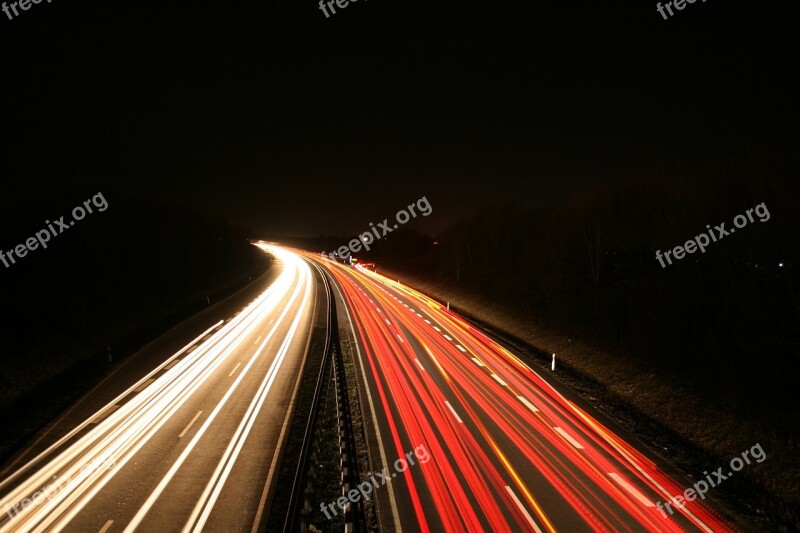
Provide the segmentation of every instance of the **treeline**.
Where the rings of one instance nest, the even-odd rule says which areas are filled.
[[[101,191],[108,204],[106,211],[92,213],[51,239],[46,249],[38,248],[7,268],[0,263],[0,299],[3,309],[3,320],[0,324],[3,363],[0,367],[0,409],[7,408],[91,359],[106,362],[105,352],[123,339],[167,327],[190,311],[206,306],[206,297],[243,282],[265,268],[266,256],[248,243],[246,231],[182,208],[118,195],[112,191],[72,188],[57,193],[42,191],[42,195],[21,197],[12,205],[6,205],[0,217],[0,248],[8,251],[63,215],[68,222],[74,208]],[[115,361],[124,354],[114,352]]]
[[[514,312],[563,335],[587,341],[613,357],[643,358],[685,379],[690,386],[740,408],[794,405],[795,364],[800,352],[800,305],[797,281],[800,219],[797,153],[770,154],[753,152],[717,166],[681,172],[679,176],[643,177],[595,187],[568,200],[545,207],[527,210],[510,205],[496,205],[455,223],[434,240],[411,231],[398,231],[376,245],[373,258],[389,269],[424,276],[505,304]],[[668,251],[723,222],[729,231],[735,217],[763,202],[769,211],[770,220],[753,222],[709,246],[663,268],[656,259],[656,250]]]

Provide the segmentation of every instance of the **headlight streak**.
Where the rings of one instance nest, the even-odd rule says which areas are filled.
[[[4,496],[0,504],[11,505],[22,500],[56,477],[70,480],[70,485],[47,500],[40,499],[24,508],[13,520],[6,521],[0,528],[0,532],[24,530],[28,531],[61,530],[134,455],[227,358],[254,329],[285,297],[291,287],[295,287],[291,299],[251,362],[263,351],[267,341],[276,331],[299,293],[298,275],[308,284],[308,266],[303,263],[304,269],[298,268],[301,263],[294,255],[278,250],[269,250],[284,260],[285,268],[276,281],[237,316],[205,342],[158,378],[61,453]],[[84,465],[114,460],[114,467],[109,470],[81,471]],[[96,413],[95,418],[126,396],[148,376]],[[154,375],[171,361],[189,349],[189,344],[148,375]],[[41,453],[37,460],[31,461],[13,474],[12,478],[17,478],[45,455]],[[246,369],[240,373],[237,384],[246,373]],[[93,421],[89,419],[82,427]]]
[[[201,532],[226,481],[268,394],[292,342],[301,320],[304,316],[304,312],[312,287],[310,270],[307,264],[303,264],[304,279],[298,284],[298,288],[305,286],[305,294],[302,305],[269,370],[261,384],[258,393],[251,402],[246,415],[241,422],[224,455],[185,526],[182,532],[186,533],[190,531]]]
[[[0,482],[0,491],[23,473],[39,462],[72,438],[96,419],[124,398],[133,393],[149,379],[215,329],[216,329],[225,322],[221,320],[203,332],[156,368],[142,378],[90,417],[81,423],[42,452]],[[207,340],[210,344],[215,336]]]
[[[71,495],[62,505],[66,513],[65,517],[53,528],[58,530],[66,525],[138,451],[163,425],[226,359],[237,347],[248,333],[246,327],[257,324],[267,313],[261,316],[254,314],[242,323],[242,331],[230,333],[235,336],[222,353],[214,352],[192,358],[195,365],[179,376],[177,381],[166,384],[169,388],[158,392],[157,396],[133,413],[140,416],[126,420],[121,427],[116,429],[105,439],[110,445],[116,445],[126,455],[118,461],[112,472],[83,495],[82,499],[78,502],[79,494]],[[46,507],[43,511],[49,514],[36,531],[43,531],[45,526],[53,521],[53,515]],[[271,295],[265,302],[275,305],[279,302],[280,291]],[[180,364],[169,370],[179,372],[184,367]],[[115,412],[121,417],[123,408]],[[188,357],[185,364],[189,365]]]
[[[299,295],[302,283],[294,283],[295,288],[289,302],[273,326],[271,331],[239,374],[237,378],[212,412],[173,465],[124,530],[127,533],[135,530],[184,462],[218,414],[224,405],[247,374],[249,370],[263,351],[269,341],[282,322],[288,312]],[[276,248],[270,248],[270,252],[279,256],[284,262],[285,268],[292,266],[292,273],[303,272],[298,268],[299,264],[293,255]]]

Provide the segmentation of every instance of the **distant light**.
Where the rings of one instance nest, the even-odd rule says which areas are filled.
[[[784,265],[784,264],[785,263],[781,262],[777,265],[782,268]]]
[[[352,258],[352,262],[358,262],[357,258]]]

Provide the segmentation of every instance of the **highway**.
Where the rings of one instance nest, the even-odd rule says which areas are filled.
[[[362,404],[366,405],[365,423],[375,435],[374,470],[393,475],[386,484],[374,490],[384,531],[707,531],[728,531],[732,529],[718,514],[698,500],[672,507],[674,514],[658,504],[683,493],[686,486],[675,481],[646,456],[602,424],[597,419],[561,394],[523,361],[438,302],[406,286],[362,268],[355,268],[308,254],[333,275],[348,310],[357,347],[357,362]],[[422,444],[431,458],[398,471],[394,463]]]
[[[262,244],[258,245],[278,259],[279,273],[270,286],[232,319],[210,325],[206,331],[0,482],[0,533],[22,531],[158,532],[235,531],[256,532],[269,509],[270,496],[276,489],[275,476],[316,313],[317,286],[309,260],[329,271],[341,306],[340,323],[351,334],[372,469],[385,475],[372,494],[383,531],[632,531],[728,531],[733,528],[711,508],[698,500],[672,506],[673,514],[660,502],[669,502],[686,488],[641,452],[558,391],[519,358],[440,303],[408,287],[363,268],[347,266],[317,255]]]
[[[261,245],[276,257],[281,270],[274,282],[231,320],[211,325],[206,332],[169,358],[142,379],[0,482],[0,532],[79,531],[83,532],[184,531],[253,531],[269,508],[267,500],[274,488],[274,476],[287,422],[307,350],[316,304],[316,284],[309,264],[294,253]]]

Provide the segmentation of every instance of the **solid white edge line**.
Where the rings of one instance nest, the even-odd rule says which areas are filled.
[[[83,508],[132,458],[201,385],[205,381],[206,377],[201,376],[201,381],[193,385],[187,390],[181,393],[182,398],[167,409],[169,413],[165,416],[160,417],[160,421],[149,429],[132,448],[125,450],[122,455],[118,456],[116,464],[107,476],[96,478],[96,483],[89,491],[77,496],[70,496],[71,501],[67,511],[60,511],[63,515],[59,518],[44,517],[39,520],[39,524],[35,531],[40,532],[45,530],[62,531],[67,523],[72,520]],[[228,347],[223,349],[223,361],[233,349],[228,342]],[[271,287],[253,302],[263,300],[265,296],[275,290]],[[236,329],[232,329],[219,339],[220,344],[226,344],[223,339]],[[227,327],[233,325],[239,328],[238,320],[228,321]],[[209,373],[216,370],[218,363],[209,367]],[[220,334],[225,330],[225,326],[216,333]],[[43,524],[43,520],[48,520],[50,524]],[[56,520],[60,520],[58,524],[51,524]],[[131,401],[136,403],[136,397]],[[248,319],[243,322],[253,321]]]
[[[199,532],[203,530],[208,519],[251,431],[275,380],[293,343],[306,307],[307,301],[303,301],[293,322],[271,366],[258,389],[256,396],[252,399],[248,410],[239,425],[198,502],[184,527],[184,532],[192,531]],[[312,283],[309,278],[306,282],[306,291],[305,298],[310,298]],[[306,263],[308,277],[312,275],[310,269]]]
[[[534,375],[539,379],[557,396],[568,406],[572,409],[579,418],[583,419],[583,413],[576,409],[573,403],[564,397],[562,393],[555,388],[549,381],[520,359],[501,345],[488,333],[486,333],[493,345],[500,349],[502,353],[507,355],[521,368]],[[653,484],[656,489],[670,501],[675,497],[627,454],[627,451],[621,449],[614,441],[601,434],[601,437],[618,453],[629,463],[631,467]],[[713,531],[698,517],[686,507],[681,511],[701,529],[707,533],[713,533]],[[380,287],[385,293],[390,294],[387,290]],[[437,331],[441,331],[438,327],[432,326]],[[484,366],[474,358],[478,365]]]
[[[151,378],[142,383],[135,389],[134,388],[134,392],[140,392],[146,388],[155,381],[155,378]]]
[[[389,464],[386,456],[375,409],[375,408],[363,362],[363,356],[360,350],[359,343],[359,338],[355,331],[352,317],[349,308],[338,284],[334,282],[334,286],[345,304],[344,307],[347,315],[354,341],[354,345],[359,359],[359,366],[361,371],[361,375],[371,412],[374,431],[383,465]],[[402,528],[401,524],[393,487],[391,484],[387,484],[392,515],[395,529],[398,533],[402,533]],[[384,289],[387,294],[389,293]]]
[[[46,449],[0,482],[0,489],[53,451],[73,437],[91,423],[93,419],[102,414],[104,410],[109,409],[128,395],[133,393],[133,389],[146,380],[160,371],[168,364],[192,347],[205,335],[223,325],[224,321],[220,320],[195,338],[161,364],[107,404]],[[0,474],[4,477],[8,471],[19,462],[14,460]],[[72,408],[60,416],[54,424],[58,423],[71,413]],[[96,385],[95,389],[111,378],[115,371]],[[28,447],[29,450],[40,441],[42,436]],[[23,457],[27,450],[18,456]]]
[[[293,402],[289,409],[287,409],[281,431],[278,438],[278,443],[273,455],[269,471],[267,476],[251,530],[251,533],[258,533],[270,488],[281,452],[295,407]],[[292,394],[292,398],[296,398],[302,378],[307,358],[308,350],[311,340],[309,335],[303,357]],[[314,299],[314,308],[312,316],[316,313],[317,305],[316,299]],[[319,266],[312,262],[313,265],[319,270],[321,275],[324,275]]]
[[[137,528],[176,473],[181,467],[198,442],[240,384],[246,374],[253,365],[270,340],[274,331],[275,333],[291,307],[299,296],[299,287],[296,287],[291,293],[289,300],[279,318],[277,323],[269,336],[265,340],[230,387],[189,443],[158,484],[127,525],[124,531],[128,533],[133,533]],[[115,467],[115,472],[122,466]]]
[[[104,411],[101,415],[94,418],[91,421],[92,424],[98,424],[104,420],[122,406],[120,404],[116,404],[109,409],[104,410]]]

